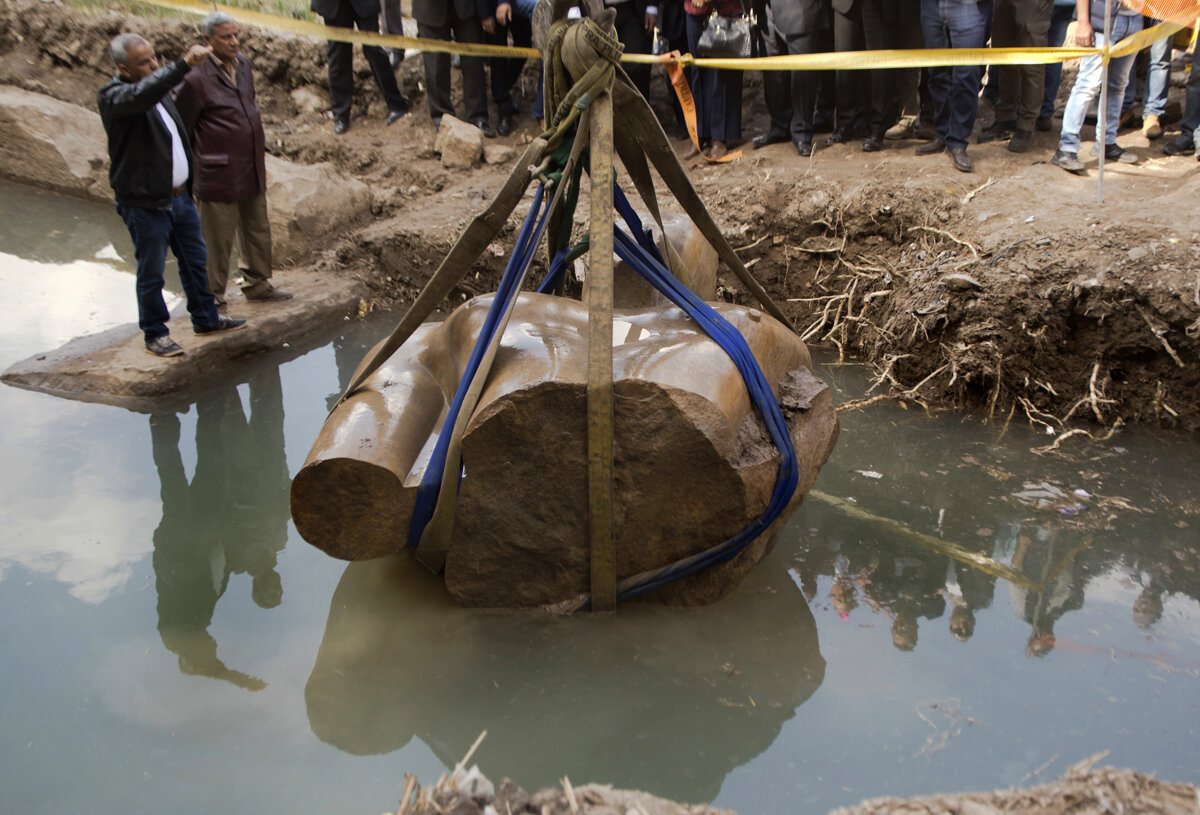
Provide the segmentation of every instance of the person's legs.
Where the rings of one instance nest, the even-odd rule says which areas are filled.
[[[1152,44],[1149,51],[1149,63],[1143,117],[1152,115],[1160,117],[1164,114],[1170,83],[1170,73],[1172,50],[1172,37],[1163,37]]]
[[[835,132],[830,141],[843,141],[853,137],[857,129],[869,116],[867,105],[869,98],[866,72],[858,70],[841,70],[835,72],[836,103]],[[862,21],[863,2],[858,2],[846,13],[835,10],[833,22],[834,46],[837,52],[859,51],[866,47]]]
[[[993,74],[995,75],[997,90],[993,103],[995,107],[995,123],[992,128],[996,130],[998,125],[1004,125],[1010,128],[1016,124],[1020,87],[1019,66],[999,65],[988,68],[988,83],[990,87]],[[1020,34],[1018,20],[1018,4],[1023,0],[996,0],[992,28],[992,47],[1011,47],[1019,44]]]
[[[728,142],[740,139],[742,134],[742,71],[717,70],[714,77],[711,114],[709,118],[712,138],[717,141]]]
[[[712,138],[712,126],[715,88],[717,70],[697,67],[689,78],[692,88],[695,111],[697,138],[701,145]],[[689,14],[685,22],[690,52],[695,53],[699,39],[703,31],[706,18]]]
[[[1017,128],[1028,132],[1034,129],[1044,97],[1045,72],[1042,66],[1031,65],[1019,67],[1019,99],[1016,114]],[[1017,10],[1018,46],[1031,47],[1042,47],[1047,43],[1052,6],[1052,0],[1020,0]]]
[[[387,106],[390,112],[406,112],[409,107],[408,102],[398,87],[395,74],[382,47],[363,45],[362,50]],[[359,17],[356,15],[355,23],[360,31],[378,33],[378,16]]]
[[[473,124],[488,121],[486,72],[483,57],[470,57],[463,55],[460,62],[463,90],[464,112],[467,121]],[[485,36],[481,21],[477,18],[456,19],[451,22],[455,40],[460,43],[483,43]],[[453,15],[452,6],[449,14]]]
[[[199,200],[197,203],[204,241],[208,250],[209,263],[207,271],[208,288],[218,304],[223,304],[228,281],[232,266],[232,252],[239,225],[239,205],[235,202],[218,202]]]
[[[1062,62],[1056,62],[1045,65],[1043,99],[1039,118],[1047,120],[1052,119],[1062,74]],[[1047,42],[1048,47],[1061,47],[1065,40],[1066,33],[1074,12],[1073,6],[1053,5],[1048,29]]]
[[[793,113],[791,101],[791,71],[763,71],[764,99],[770,119],[768,133],[779,135],[790,134]],[[775,26],[769,4],[767,8],[768,32],[765,41],[767,56],[787,55],[787,41]]]
[[[189,314],[195,329],[207,329],[219,323],[221,318],[216,309],[214,299],[208,288],[206,269],[207,263],[207,252],[202,235],[198,213],[190,197],[186,194],[174,195],[170,217],[171,224],[169,243],[176,260]]]
[[[897,71],[892,70],[867,70],[869,91],[868,104],[870,112],[868,119],[868,135],[880,140],[888,128],[900,119],[900,109],[896,94]],[[865,48],[869,50],[894,49],[896,41],[893,30],[897,21],[886,19],[881,0],[864,0],[862,14]]]
[[[239,252],[242,268],[243,292],[252,293],[269,286],[272,275],[272,243],[266,196],[265,192],[237,203],[240,223],[239,234]],[[211,287],[212,265],[210,260],[209,274]]]
[[[798,144],[811,144],[816,125],[817,88],[818,78],[813,71],[791,71],[789,81],[789,93],[792,111],[792,117],[789,128],[793,141]],[[817,46],[817,33],[786,35],[785,40],[788,54],[814,53]]]
[[[945,141],[948,148],[965,147],[973,129],[977,112],[978,98],[983,70],[981,66],[956,66],[951,69],[951,79],[949,83],[949,112]],[[985,47],[992,5],[991,0],[983,0],[977,3],[946,2],[946,19],[951,47],[972,49]]]
[[[136,293],[138,305],[139,325],[147,342],[168,334],[166,323],[170,316],[162,294],[164,279],[164,267],[170,232],[170,216],[166,212],[118,205],[117,210],[129,231],[135,251],[136,266]]]
[[[1080,134],[1090,105],[1098,93],[1103,76],[1103,65],[1099,56],[1088,56],[1081,59],[1075,82],[1072,88],[1064,110],[1059,150],[1070,153],[1078,153],[1081,141]],[[1104,35],[1097,33],[1095,37],[1096,47],[1100,47]]]
[[[349,122],[353,92],[352,47],[350,43],[329,40],[327,44],[327,63],[331,114],[337,122]],[[324,18],[324,25],[349,29],[354,25],[355,15],[349,1],[340,2],[335,16]]]
[[[1200,48],[1197,48],[1191,57],[1191,66],[1186,87],[1186,104],[1184,117],[1180,124],[1182,132],[1179,141],[1186,140],[1195,146],[1195,132],[1200,126]]]
[[[952,76],[951,67],[930,67],[928,85],[932,106],[932,120],[937,137],[944,142],[948,134],[950,115],[949,99]],[[944,49],[952,47],[941,3],[937,0],[922,0],[921,16],[925,47],[932,49]]]
[[[426,89],[427,105],[431,118],[437,123],[445,115],[455,116],[455,112],[451,94],[451,62],[449,53],[422,52]],[[418,21],[418,34],[420,38],[451,40],[450,24],[439,26],[426,25]]]
[[[1132,54],[1110,60],[1107,76],[1108,83],[1104,145],[1115,145],[1119,126],[1120,113],[1136,54]],[[1112,32],[1112,40],[1114,44],[1140,31],[1142,27],[1142,17],[1120,15],[1113,21]],[[1097,47],[1102,47],[1103,38],[1101,34],[1100,43]]]
[[[381,0],[382,30],[389,34],[403,36],[403,16],[401,0]],[[389,63],[397,68],[403,60],[405,54],[404,49],[389,48]]]

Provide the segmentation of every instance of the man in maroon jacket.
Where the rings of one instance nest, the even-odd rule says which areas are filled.
[[[177,93],[175,103],[190,137],[196,165],[193,189],[198,205],[204,239],[209,249],[208,285],[219,306],[223,306],[235,237],[239,239],[238,248],[245,298],[252,301],[274,301],[290,299],[292,295],[271,285],[271,238],[266,199],[265,139],[248,59],[239,53],[238,25],[227,13],[215,12],[204,17],[200,25],[206,44],[213,49],[210,57],[186,75]]]

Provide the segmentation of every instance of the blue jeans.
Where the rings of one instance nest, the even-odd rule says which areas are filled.
[[[1081,60],[1077,77],[1064,112],[1059,149],[1071,153],[1077,153],[1081,142],[1080,134],[1089,106],[1099,92],[1104,72],[1104,68],[1100,56],[1087,56]],[[1121,107],[1135,54],[1110,60],[1107,73],[1108,95],[1107,93],[1105,145],[1115,144],[1118,128]],[[1140,16],[1116,15],[1112,20],[1112,38],[1113,44],[1141,30],[1142,21]],[[1104,45],[1104,36],[1102,32],[1094,32],[1094,44],[1098,49]]]
[[[201,330],[216,325],[220,319],[213,296],[208,289],[206,269],[207,252],[201,231],[198,213],[190,196],[185,192],[173,197],[171,210],[144,209],[117,204],[116,208],[129,230],[135,250],[137,266],[136,285],[140,327],[148,342],[169,333],[165,323],[171,318],[162,293],[166,257],[168,246],[175,256],[193,327]]]
[[[977,111],[983,65],[930,68],[929,89],[933,104],[933,122],[937,135],[950,148],[965,147],[973,129]],[[926,48],[981,48],[985,45],[992,16],[993,0],[921,0],[921,20]]]
[[[1173,36],[1167,36],[1155,41],[1149,48],[1147,72],[1143,106],[1143,118],[1150,115],[1163,116],[1169,87]],[[1132,74],[1125,93],[1122,111],[1132,109],[1137,95],[1138,83]],[[1158,25],[1158,21],[1145,17],[1144,26]]]
[[[1041,118],[1049,119],[1053,117],[1056,100],[1061,80],[1062,68],[1062,62],[1056,62],[1045,65],[1045,82],[1043,102],[1040,115]],[[1067,29],[1075,14],[1075,5],[1068,6],[1054,5],[1052,12],[1048,40],[1049,47],[1061,47],[1064,43]]]

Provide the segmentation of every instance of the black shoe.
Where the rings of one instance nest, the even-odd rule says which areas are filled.
[[[481,119],[471,123],[480,130],[485,138],[493,138],[496,136],[496,132],[491,128],[489,123],[485,120]]]
[[[247,322],[243,319],[238,319],[221,316],[216,323],[208,327],[202,328],[193,326],[193,330],[195,334],[206,334],[231,330],[242,327]]]
[[[1182,135],[1175,139],[1164,144],[1162,150],[1164,154],[1171,156],[1177,156],[1192,155],[1194,150],[1192,139]]]
[[[981,131],[977,139],[977,143],[981,144],[999,140],[1005,140],[1011,137],[1015,129],[1015,121],[998,121]]]
[[[498,124],[496,130],[497,134],[501,136],[506,136],[512,133],[512,114],[508,112],[505,112],[498,115]]]
[[[150,353],[160,357],[172,357],[184,355],[184,350],[168,335],[163,335],[152,339],[146,339],[145,344],[146,350]]]
[[[796,148],[798,155],[802,157],[808,157],[812,155],[813,151],[813,146],[811,140],[794,140],[794,144]]]
[[[826,138],[824,145],[828,147],[837,144],[848,142],[853,138],[853,133],[850,129],[839,128],[833,132],[830,136]]]
[[[778,130],[768,129],[767,131],[753,138],[751,143],[756,150],[769,145],[788,141],[790,137],[787,133]]]
[[[1042,132],[1047,132],[1051,130],[1053,122],[1051,117],[1037,117],[1035,124],[1036,130]]]
[[[1016,128],[1008,143],[1007,148],[1010,152],[1021,153],[1027,152],[1030,146],[1030,142],[1032,137],[1032,131],[1024,129]]]
[[[865,152],[877,152],[883,149],[883,141],[879,136],[871,135],[863,142],[861,149]]]
[[[939,138],[934,139],[919,146],[915,150],[915,154],[920,155],[930,155],[942,152],[946,147],[945,143]]]
[[[1078,158],[1077,153],[1070,152],[1060,149],[1055,152],[1051,159],[1051,163],[1073,174],[1082,175],[1086,172],[1084,165]]]
[[[264,287],[243,291],[246,301],[267,302],[272,302],[292,299],[293,295],[289,291],[278,289],[268,283]]]
[[[409,113],[410,109],[407,104],[402,108],[398,108],[390,110],[385,120],[386,125],[391,125]]]
[[[339,135],[344,134],[349,128],[349,119],[336,119],[334,125],[334,134]]]
[[[1127,151],[1115,143],[1106,145],[1104,155],[1106,161],[1127,164],[1136,164],[1138,160],[1137,156]],[[1094,146],[1092,151],[1098,153],[1098,149]]]
[[[952,147],[947,150],[955,168],[961,172],[970,173],[974,173],[974,166],[972,161],[967,154],[965,147]]]

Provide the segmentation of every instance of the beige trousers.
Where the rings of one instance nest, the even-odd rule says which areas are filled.
[[[239,263],[244,281],[242,291],[248,293],[268,286],[271,277],[272,245],[265,192],[253,197],[234,202],[197,201],[203,235],[208,251],[208,279],[209,289],[221,305],[230,275],[235,236],[237,240]]]

